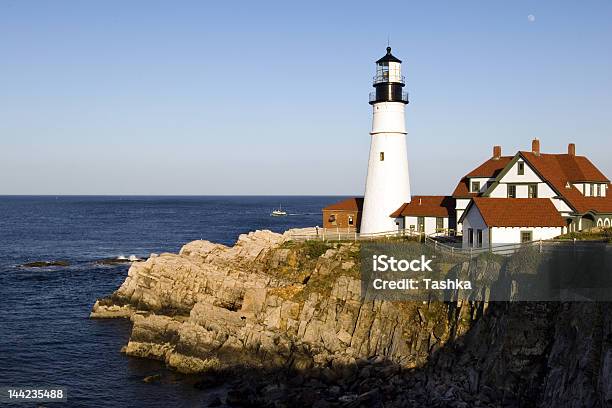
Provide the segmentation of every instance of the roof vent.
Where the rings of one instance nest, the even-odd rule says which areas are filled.
[[[423,204],[422,203],[422,199],[420,197],[419,199],[419,205]]]
[[[570,181],[566,182],[566,184],[565,188],[567,189],[571,189],[571,184],[568,182]]]
[[[569,143],[568,146],[568,155],[573,156],[577,155],[576,154],[576,147],[574,143]]]
[[[539,139],[535,138],[532,142],[532,153],[539,157],[540,154],[540,143]]]

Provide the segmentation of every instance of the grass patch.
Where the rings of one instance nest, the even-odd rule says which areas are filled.
[[[322,255],[329,249],[333,248],[333,245],[329,243],[324,241],[314,240],[308,240],[303,243],[304,251],[306,255],[312,259],[318,258]]]
[[[584,241],[604,241],[609,243],[612,242],[612,228],[604,228],[600,229],[594,229],[589,231],[573,232],[559,236],[558,239],[565,240],[575,240],[573,239]]]
[[[496,262],[500,264],[503,264],[506,258],[504,256],[491,252],[484,252],[480,254],[479,254],[476,259],[478,260],[490,262]]]

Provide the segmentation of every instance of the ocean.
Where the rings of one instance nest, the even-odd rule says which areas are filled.
[[[233,244],[241,233],[259,229],[281,232],[291,228],[321,225],[321,208],[342,198],[317,196],[206,196],[198,197],[40,196],[3,196],[0,202],[0,386],[45,386],[66,387],[68,396],[67,403],[42,403],[44,407],[93,406],[199,407],[208,402],[209,394],[194,387],[192,378],[168,371],[159,362],[127,357],[119,351],[128,342],[131,326],[128,320],[90,320],[88,316],[96,299],[110,295],[127,277],[128,265],[101,265],[98,260],[123,256],[147,257],[150,253],[177,252],[183,244],[196,239],[204,239],[229,245]],[[65,261],[69,266],[34,268],[20,266],[32,261]],[[280,205],[290,214],[285,217],[271,217],[269,213]],[[145,384],[144,377],[162,373],[162,381]]]

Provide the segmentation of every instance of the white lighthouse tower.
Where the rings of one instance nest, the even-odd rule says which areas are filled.
[[[376,62],[376,72],[373,83],[376,92],[371,92],[369,102],[372,106],[373,112],[371,139],[366,185],[360,230],[362,234],[392,231],[398,229],[394,219],[389,216],[403,204],[410,202],[411,198],[407,152],[405,118],[405,106],[408,102],[408,93],[403,91],[404,81],[401,71],[401,60],[391,55],[391,48],[387,47],[387,54]]]

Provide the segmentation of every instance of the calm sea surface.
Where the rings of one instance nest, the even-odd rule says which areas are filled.
[[[88,316],[95,299],[111,294],[125,280],[128,265],[100,266],[95,261],[105,258],[134,255],[146,258],[150,253],[177,252],[183,244],[197,238],[232,245],[241,233],[257,229],[268,229],[279,232],[290,228],[321,225],[321,208],[341,197],[97,197],[59,196],[55,197],[0,197],[0,386],[62,386],[68,388],[68,403],[44,403],[43,406],[148,406],[181,407],[202,406],[210,396],[190,385],[189,380],[166,370],[157,362],[127,357],[119,352],[130,336],[130,322],[123,320],[89,320]],[[27,268],[18,266],[29,261],[63,260],[70,263],[69,267]],[[281,204],[290,215],[286,217],[269,217],[270,212]],[[143,377],[160,373],[163,377],[159,383],[149,384],[143,382]]]

